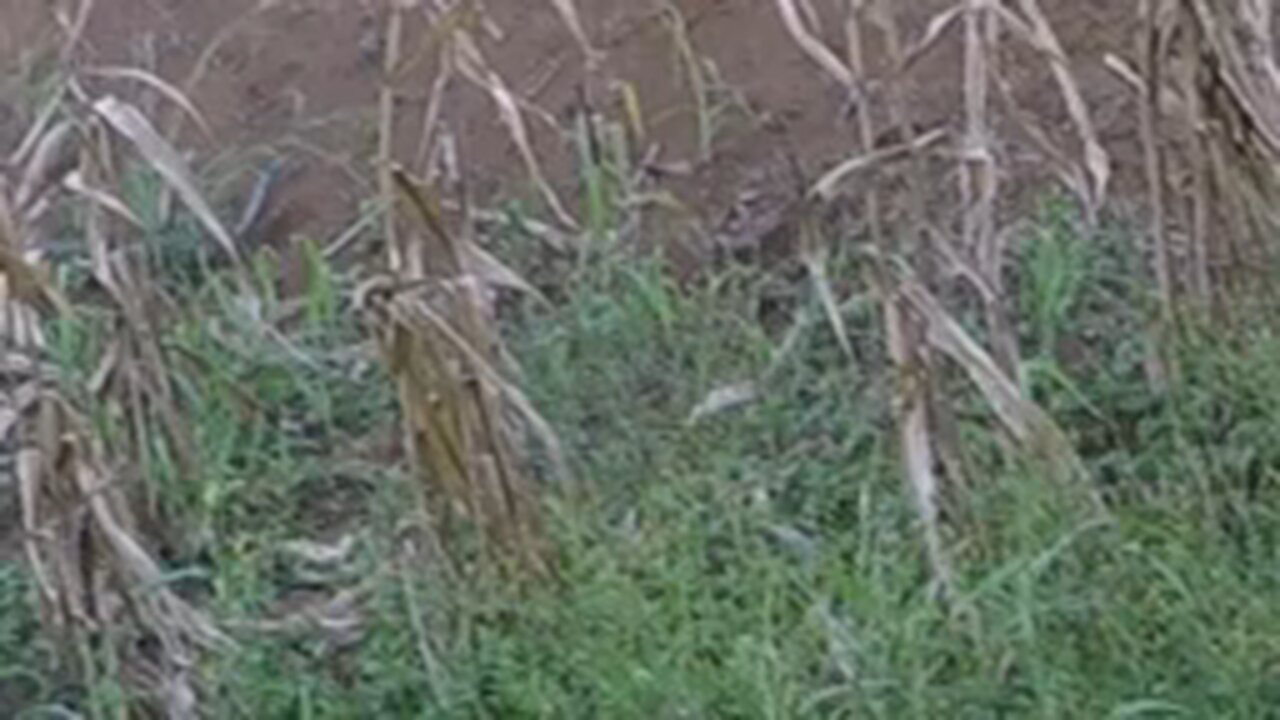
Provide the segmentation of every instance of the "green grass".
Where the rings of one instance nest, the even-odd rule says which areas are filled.
[[[1280,339],[1265,333],[1187,333],[1177,348],[1183,382],[1164,396],[1148,391],[1141,372],[1144,295],[1116,236],[1085,236],[1059,207],[1040,220],[1017,275],[1028,387],[1068,429],[1111,505],[1106,518],[1084,511],[1074,489],[1055,486],[1031,464],[1001,455],[981,407],[962,389],[956,395],[975,482],[970,494],[950,498],[948,538],[960,576],[949,608],[933,600],[915,517],[897,466],[886,370],[874,308],[854,303],[846,312],[857,362],[845,359],[815,299],[756,269],[732,268],[691,288],[676,288],[659,261],[601,252],[576,268],[551,307],[529,303],[511,313],[507,331],[529,395],[562,435],[576,475],[572,486],[542,480],[549,532],[557,550],[560,580],[536,586],[394,564],[415,500],[402,466],[352,449],[395,426],[394,404],[385,378],[352,355],[359,333],[341,296],[342,278],[312,261],[310,295],[288,345],[245,329],[210,268],[181,249],[195,247],[192,226],[153,227],[158,263],[177,263],[172,290],[189,300],[162,343],[178,358],[174,382],[201,449],[199,482],[184,482],[162,465],[147,483],[182,534],[164,556],[181,587],[231,629],[239,648],[206,660],[207,715],[218,718],[1266,718],[1280,714],[1280,503],[1275,484],[1280,462]],[[29,583],[12,567],[0,569],[0,692],[29,677],[17,696],[28,709],[52,701],[57,669],[37,654]],[[344,646],[324,632],[266,633],[248,623],[282,615],[361,580],[370,588],[358,641]],[[309,581],[281,549],[289,540],[333,541],[350,534],[356,546],[336,581]],[[55,353],[71,387],[87,376],[105,331],[90,321],[53,332]],[[756,381],[759,399],[691,426],[688,415],[716,387]],[[775,287],[791,292],[781,312],[798,323],[790,334],[776,330]],[[266,255],[256,259],[263,277],[275,271]]]
[[[855,310],[849,319],[866,357],[850,368],[823,322],[811,322],[768,380],[760,402],[688,427],[690,409],[716,386],[763,376],[775,347],[753,313],[762,279],[744,270],[688,292],[673,289],[656,262],[615,262],[596,268],[555,310],[528,310],[513,324],[512,339],[534,399],[563,433],[584,493],[570,495],[547,488],[550,528],[559,552],[561,583],[516,587],[480,578],[444,586],[435,574],[407,586],[391,574],[379,580],[364,642],[342,653],[322,653],[314,642],[257,642],[221,664],[227,699],[216,707],[218,717],[612,718],[1269,717],[1280,705],[1280,568],[1274,563],[1279,529],[1272,457],[1257,457],[1276,445],[1280,374],[1270,367],[1274,341],[1255,338],[1238,347],[1187,345],[1186,389],[1171,398],[1146,398],[1137,438],[1086,457],[1108,479],[1115,499],[1109,519],[1083,514],[1068,492],[1016,462],[991,462],[962,512],[981,529],[951,536],[961,573],[953,612],[931,600],[914,518],[897,472],[873,323]],[[1121,422],[1126,396],[1093,395],[1109,383],[1140,388],[1133,366],[1120,364],[1074,380],[1098,411]],[[367,499],[374,517],[394,517],[406,491],[392,479]],[[1095,299],[1086,288],[1067,308],[1062,333],[1071,333]],[[430,638],[436,665],[425,665],[411,627],[424,606],[422,631]],[[1051,386],[1041,392],[1069,412],[1076,396]],[[1231,423],[1223,445],[1204,436],[1220,422]],[[1071,431],[1082,434],[1092,420],[1082,411]],[[388,542],[375,529],[366,540],[372,549]],[[983,436],[982,426],[966,424],[966,436]]]
[[[1264,340],[1251,340],[1252,361],[1213,347],[1188,347],[1187,389],[1174,398],[1148,400],[1151,425],[1175,425],[1166,444],[1119,446],[1088,461],[1118,467],[1116,501],[1107,520],[1081,514],[1067,492],[1015,463],[986,469],[965,513],[983,523],[975,537],[952,538],[962,559],[956,613],[946,613],[929,597],[919,542],[886,436],[886,404],[875,367],[847,368],[821,324],[816,324],[755,405],[691,430],[682,423],[691,406],[715,385],[762,372],[769,347],[732,283],[684,297],[669,290],[659,272],[641,270],[618,274],[606,287],[586,288],[563,309],[529,323],[519,344],[537,398],[568,435],[591,493],[589,501],[557,506],[553,522],[567,582],[527,596],[484,587],[457,606],[469,623],[443,699],[414,708],[420,717],[1267,717],[1280,704],[1280,572],[1275,564],[1276,500],[1256,485],[1274,485],[1274,462],[1232,467],[1227,458],[1276,445],[1270,415],[1279,397]],[[1195,442],[1205,397],[1238,411],[1234,449]],[[1110,416],[1111,397],[1092,400]],[[1254,487],[1248,502],[1226,502]],[[874,331],[851,318],[860,335]]]
[[[33,589],[21,564],[3,561],[0,565],[0,709],[32,707],[51,701],[56,690],[49,678],[52,662],[47,645],[41,638],[39,624],[34,605]]]

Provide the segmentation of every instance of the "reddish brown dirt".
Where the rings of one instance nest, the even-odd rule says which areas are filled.
[[[845,97],[796,48],[783,28],[773,0],[676,0],[696,52],[713,65],[726,87],[745,100],[751,111],[726,111],[711,161],[699,163],[695,103],[659,0],[578,0],[590,37],[609,59],[596,75],[584,73],[581,54],[547,0],[486,0],[488,12],[503,36],[482,38],[483,53],[512,89],[569,128],[584,95],[597,110],[621,117],[610,80],[633,82],[643,107],[649,142],[664,163],[691,162],[692,176],[667,178],[664,185],[713,232],[736,206],[763,216],[793,193],[798,176],[808,179],[850,152],[854,129],[840,114]],[[291,169],[275,202],[269,234],[276,242],[299,233],[323,240],[341,231],[357,214],[359,201],[367,197],[375,143],[375,101],[381,78],[377,59],[386,3],[372,0],[282,0],[241,26],[221,49],[194,97],[209,119],[220,147],[259,148],[287,155]],[[161,76],[181,81],[210,39],[250,11],[253,0],[100,0],[89,24],[87,57],[96,64],[154,65]],[[1131,99],[1102,65],[1103,52],[1128,53],[1132,7],[1112,0],[1040,0],[1056,26],[1110,146],[1122,159],[1134,157]],[[445,118],[456,135],[473,193],[483,200],[530,193],[523,167],[487,96],[461,82],[450,94]],[[959,126],[961,69],[958,45],[952,40],[929,54],[913,73],[912,111],[920,127]],[[0,56],[9,68],[19,51],[48,46],[56,39],[43,0],[0,0]],[[1070,138],[1061,101],[1041,62],[1025,53],[1010,56],[1009,70],[1023,102]],[[577,211],[573,144],[547,123],[528,117],[538,151],[571,211]],[[426,67],[402,83],[400,157],[411,159],[430,78]],[[1040,186],[1043,165],[1032,155],[1009,153],[1017,159],[1006,168],[1022,190]],[[914,0],[903,24],[914,37],[948,0]],[[815,0],[833,47],[841,47],[836,0]],[[416,26],[407,33],[411,50],[425,34]],[[188,142],[208,148],[209,144],[189,133]],[[881,49],[872,47],[872,62],[883,59]]]

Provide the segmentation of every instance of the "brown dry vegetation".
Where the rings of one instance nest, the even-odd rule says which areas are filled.
[[[768,404],[768,391],[811,324],[834,341],[831,373],[815,377],[884,410],[867,412],[872,445],[851,462],[873,474],[905,477],[924,570],[907,588],[940,637],[997,648],[990,658],[954,648],[928,678],[979,665],[984,682],[965,685],[990,712],[1010,697],[1000,691],[1026,673],[1032,713],[1073,716],[1089,704],[1057,687],[1089,683],[1034,654],[1034,648],[1000,651],[987,591],[1007,580],[1004,567],[1033,567],[1036,577],[1082,535],[1167,506],[1163,482],[1151,486],[1102,478],[1105,462],[1143,442],[1109,439],[1138,432],[1083,396],[1058,343],[1088,344],[1083,333],[1063,330],[1069,254],[1035,264],[1019,243],[1044,196],[1055,193],[1083,237],[1101,238],[1107,226],[1130,224],[1122,252],[1138,259],[1118,282],[1151,290],[1152,304],[1099,320],[1139,325],[1137,375],[1123,376],[1175,418],[1203,391],[1188,345],[1207,324],[1227,333],[1270,326],[1280,164],[1280,77],[1268,0],[1144,0],[1138,3],[957,0],[909,4],[888,0],[653,1],[55,2],[0,6],[0,56],[12,68],[0,114],[1,433],[12,452],[12,511],[18,530],[0,535],[4,558],[18,547],[54,658],[51,673],[79,690],[44,706],[95,717],[340,716],[344,705],[254,695],[246,673],[223,670],[256,655],[255,636],[303,636],[319,645],[317,674],[338,688],[369,672],[350,659],[377,634],[386,593],[404,600],[403,652],[437,710],[458,716],[740,715],[720,686],[709,700],[643,697],[629,705],[606,684],[549,693],[539,707],[498,704],[485,688],[512,681],[538,662],[506,658],[498,679],[460,680],[491,634],[513,626],[545,630],[541,615],[468,607],[472,593],[570,593],[589,621],[596,575],[584,581],[596,511],[641,547],[663,533],[645,530],[661,512],[600,479],[622,472],[630,448],[647,483],[738,452],[731,438],[665,466],[649,437],[618,448],[597,435],[628,411],[543,417],[541,404],[565,408],[581,390],[586,408],[620,387],[632,361],[619,346],[615,374],[591,386],[587,369],[598,357],[568,350],[539,377],[522,369],[505,344],[505,309],[526,320],[595,310],[583,298],[622,309],[633,281],[641,306],[661,319],[655,340],[630,350],[677,358],[698,331],[672,339],[670,328],[723,273],[759,272],[778,297],[811,296],[814,320],[797,301],[750,297],[792,313],[788,333],[760,320],[768,352],[756,381],[712,388],[689,416],[682,439],[701,442],[696,427],[752,403]],[[248,480],[292,461],[330,468],[358,462],[357,475],[403,474],[405,491],[379,521],[307,492],[296,514],[322,541],[226,531],[269,516],[275,493],[225,503]],[[825,661],[805,681],[827,683],[832,673],[867,696],[866,713],[927,717],[947,695],[880,700],[847,661],[849,640],[838,607],[815,600],[802,613],[820,626]],[[1048,546],[1001,566],[1010,529],[982,510],[1006,487],[987,476],[1035,475],[1055,508],[1010,523],[1071,519],[1038,537]],[[1248,514],[1272,470],[1246,439],[1249,473],[1243,496],[1210,488],[1207,452],[1182,424],[1173,443],[1204,484],[1195,506],[1210,525]],[[260,546],[310,570],[312,580],[237,606],[235,561]],[[1165,699],[1167,677],[1111,705],[1114,716],[1223,706]],[[358,532],[378,537],[358,579],[318,580],[313,566],[341,573]],[[202,552],[225,574],[196,591],[173,579],[175,558],[195,563]],[[827,695],[773,700],[775,716],[848,712]],[[744,523],[774,500],[767,491],[707,506]],[[680,372],[746,360],[691,360],[637,386],[636,402]],[[246,460],[220,440],[271,433],[262,458]],[[805,546],[806,538],[782,521],[765,525],[771,543]],[[811,399],[788,402],[775,438],[799,421]],[[1106,451],[1096,450],[1080,413],[1107,427]],[[865,539],[871,484],[862,486],[855,533]],[[388,691],[382,713],[428,707]],[[1028,378],[1049,371],[1067,391],[1055,395]],[[712,587],[723,563],[679,581]],[[778,458],[823,454],[807,437]],[[1252,671],[1275,682],[1272,646]],[[1018,588],[1017,607],[1031,615],[1032,581]],[[842,374],[853,367],[869,384],[855,393]],[[1234,410],[1211,393],[1206,417]],[[644,257],[656,250],[663,271],[647,276]],[[1146,595],[1121,608],[1140,619]],[[735,487],[711,484],[718,503]]]

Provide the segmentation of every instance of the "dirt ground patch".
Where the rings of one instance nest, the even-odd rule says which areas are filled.
[[[744,211],[767,220],[771,207],[794,195],[796,185],[849,154],[854,130],[843,111],[847,98],[801,54],[783,28],[773,0],[598,0],[580,3],[590,38],[608,59],[590,76],[572,36],[544,0],[485,0],[493,31],[483,38],[482,49],[492,66],[524,100],[567,128],[586,98],[598,110],[618,115],[616,87],[621,80],[634,86],[646,120],[646,149],[662,164],[686,164],[691,173],[664,178],[665,186],[712,232]],[[385,3],[368,0],[281,0],[252,17],[253,0],[116,0],[99,4],[88,25],[89,57],[98,64],[153,66],[162,77],[182,80],[215,35],[228,36],[194,95],[221,148],[242,148],[240,156],[222,159],[248,183],[249,169],[266,154],[285,154],[290,167],[275,199],[266,239],[278,242],[300,234],[324,240],[351,223],[372,191],[368,181],[376,141],[375,110]],[[1104,51],[1125,54],[1130,47],[1132,7],[1107,0],[1042,0],[1092,104],[1108,147],[1122,160],[1136,157],[1132,99],[1102,65]],[[457,138],[472,190],[481,200],[528,193],[522,164],[488,97],[461,83],[450,95],[445,119]],[[912,110],[920,127],[959,126],[961,111],[959,42],[949,42],[929,54],[913,73]],[[58,37],[40,0],[5,0],[0,9],[0,56],[10,66],[22,51],[51,46]],[[1071,138],[1064,109],[1043,63],[1014,54],[1006,67],[1021,102]],[[576,212],[573,144],[562,131],[531,113],[529,125],[552,180]],[[717,112],[709,154],[701,154],[707,141],[669,6],[676,6],[708,87],[703,108]],[[411,157],[431,80],[424,70],[421,82],[406,82],[401,100],[401,156]],[[1032,154],[1015,155],[1008,171],[1022,188],[1042,186],[1043,164]],[[919,0],[905,13],[909,32],[918,38],[928,19],[950,2]],[[823,0],[813,3],[826,18],[830,45],[840,47],[839,2]],[[425,37],[419,28],[410,28],[409,38]],[[883,57],[880,48],[870,48],[873,61]],[[208,144],[189,134],[191,144]]]

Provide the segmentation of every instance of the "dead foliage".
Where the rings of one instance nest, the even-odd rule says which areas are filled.
[[[1044,61],[1063,99],[1077,141],[1078,155],[1056,145],[1018,107],[1007,111],[1049,158],[1065,186],[1077,196],[1088,217],[1095,217],[1106,200],[1112,170],[1063,49],[1037,0],[962,0],[935,16],[918,38],[909,38],[897,21],[901,9],[887,0],[849,0],[846,6],[844,57],[819,39],[823,35],[797,1],[776,0],[782,23],[803,51],[825,75],[844,87],[856,108],[857,151],[817,181],[810,196],[832,203],[856,178],[870,239],[868,279],[881,296],[888,354],[900,374],[896,405],[904,471],[920,512],[928,557],[940,590],[949,590],[952,573],[939,504],[944,492],[965,486],[963,454],[948,401],[941,391],[940,358],[948,359],[986,399],[1010,442],[1055,467],[1062,479],[1083,479],[1082,464],[1063,431],[1027,395],[1017,380],[1021,361],[1004,282],[1008,235],[998,214],[1003,143],[997,142],[998,98],[1012,99],[999,61],[1006,43],[1020,44]],[[940,128],[916,131],[909,98],[915,61],[960,30],[964,61],[958,81],[964,94],[959,136]],[[958,159],[958,219],[936,209],[937,188],[926,168]],[[948,309],[942,298],[977,297],[985,320],[985,338],[975,337],[955,319],[960,309]],[[864,50],[874,42],[883,47],[889,68],[884,78],[870,76]],[[875,142],[885,121],[899,143],[890,145]]]
[[[859,150],[816,182],[812,196],[831,202],[857,177],[873,248],[871,279],[882,295],[889,354],[905,378],[899,388],[899,429],[906,473],[917,500],[936,577],[945,585],[949,570],[939,538],[935,456],[952,481],[959,481],[946,400],[938,395],[935,352],[957,365],[983,395],[1011,441],[1051,464],[1063,478],[1083,477],[1082,464],[1061,429],[1026,396],[1017,381],[1021,360],[1004,282],[1009,236],[997,212],[1003,156],[1015,138],[996,138],[998,127],[1012,127],[1046,162],[1092,221],[1106,205],[1113,172],[1068,58],[1038,0],[962,0],[934,16],[917,41],[904,37],[895,18],[900,9],[886,0],[849,0],[846,17],[847,61],[827,44],[800,2],[776,0],[782,24],[817,68],[845,89],[857,105]],[[1174,329],[1182,308],[1212,307],[1225,315],[1258,297],[1275,298],[1271,285],[1280,145],[1280,70],[1275,59],[1273,6],[1266,1],[1146,0],[1133,6],[1141,28],[1137,59],[1106,58],[1108,65],[1133,86],[1139,104],[1138,127],[1145,150],[1151,271],[1161,302],[1161,320],[1151,327],[1159,339]],[[962,48],[963,132],[952,138],[941,129],[913,132],[905,92],[915,60],[958,31]],[[1050,119],[1036,119],[1017,105],[1000,62],[1016,44],[1044,61],[1064,103],[1066,127],[1074,129],[1074,143],[1054,142]],[[927,181],[920,167],[947,158],[959,160],[958,219],[924,208]],[[963,308],[946,305],[967,295],[978,299],[985,322],[985,338],[970,335],[955,318]],[[891,67],[878,88],[864,67],[863,49],[877,33]],[[1152,382],[1164,383],[1177,374],[1158,356],[1148,361]],[[896,130],[899,145],[875,144],[881,115]],[[904,179],[897,197],[886,196],[890,176]],[[899,227],[889,228],[883,220],[897,205]]]
[[[195,476],[199,457],[171,383],[171,361],[157,339],[173,308],[133,249],[138,219],[116,193],[125,157],[149,167],[200,224],[236,271],[242,263],[235,236],[223,226],[173,143],[188,120],[203,131],[209,127],[188,97],[219,47],[243,22],[276,3],[264,0],[217,36],[181,87],[134,68],[87,68],[81,77],[144,84],[173,107],[162,132],[141,109],[117,97],[90,93],[70,74],[39,114],[0,172],[0,438],[17,446],[26,551],[50,628],[89,680],[109,671],[170,717],[194,717],[198,692],[194,668],[200,652],[226,642],[216,627],[172,591],[138,531],[139,516],[158,514],[136,481],[149,476],[157,437],[185,475]],[[898,441],[904,474],[919,515],[927,561],[941,595],[950,594],[955,574],[945,504],[970,483],[943,379],[949,369],[982,396],[1007,446],[1042,461],[1066,484],[1086,479],[1084,466],[1065,433],[1022,387],[1020,350],[1006,279],[1010,234],[999,211],[1012,148],[1034,150],[1092,222],[1107,206],[1113,170],[1070,62],[1038,0],[956,0],[913,36],[898,23],[903,8],[892,0],[841,0],[843,27],[822,28],[808,0],[774,0],[780,23],[810,62],[848,97],[855,148],[813,184],[804,204],[856,202],[867,231],[866,282],[879,298],[887,355],[894,366]],[[445,116],[448,91],[460,80],[483,91],[557,228],[547,226],[547,237],[572,237],[581,227],[548,179],[533,147],[528,122],[557,122],[513,90],[482,52],[481,33],[497,34],[479,2],[393,0],[388,6],[377,159],[388,262],[359,287],[354,299],[396,386],[407,448],[434,539],[457,561],[456,543],[470,530],[488,558],[542,577],[555,572],[541,523],[530,448],[540,446],[556,476],[568,477],[555,434],[515,383],[498,334],[493,295],[498,287],[531,293],[530,286],[475,241],[477,221]],[[1106,60],[1132,86],[1145,153],[1150,270],[1161,299],[1160,333],[1172,329],[1186,304],[1231,314],[1244,296],[1269,296],[1280,162],[1280,69],[1275,60],[1273,4],[1265,0],[1143,0],[1133,5],[1142,25],[1136,57]],[[68,197],[83,211],[83,238],[98,296],[93,300],[117,330],[86,391],[68,394],[46,363],[46,324],[77,313],[40,252],[52,212]],[[910,103],[918,60],[941,43],[955,40],[964,56],[956,80],[964,98],[953,123],[919,129]],[[1042,63],[1065,110],[1057,125],[1019,108],[1002,62],[1011,48]],[[434,64],[413,173],[394,162],[398,92],[426,61]],[[827,271],[827,249],[806,225],[802,260],[837,339],[850,358],[854,354]],[[592,73],[602,60],[571,0],[549,0]],[[85,421],[84,396],[104,402],[127,433],[108,442]],[[690,421],[754,398],[755,387],[734,385],[697,407]],[[634,87],[618,82],[632,140],[644,141],[646,125]],[[92,1],[59,19],[68,34],[62,60],[73,59]],[[674,2],[665,4],[691,75],[701,71]],[[418,11],[430,27],[420,48],[405,48],[406,14]],[[869,47],[882,48],[888,72],[872,77]],[[937,167],[957,180],[937,204]],[[980,331],[969,330],[958,318],[976,308]],[[710,132],[704,132],[703,157],[710,158]]]
[[[489,557],[544,575],[552,570],[540,530],[538,503],[528,473],[520,426],[531,429],[562,473],[563,465],[556,436],[516,385],[505,377],[490,293],[496,261],[471,244],[467,233],[450,231],[433,190],[399,169],[393,170],[396,192],[395,205],[409,222],[401,230],[405,245],[398,254],[406,263],[366,282],[357,292],[357,301],[397,387],[406,444],[416,473],[422,481],[427,511],[440,544],[447,546],[461,519],[473,523]]]
[[[45,623],[87,683],[108,678],[121,684],[142,704],[175,719],[197,716],[197,663],[201,653],[227,641],[204,615],[173,593],[139,530],[139,481],[149,469],[143,447],[154,447],[151,435],[158,426],[183,467],[193,468],[195,453],[168,380],[169,370],[154,329],[153,300],[128,253],[112,245],[138,222],[113,192],[120,138],[136,148],[138,158],[170,182],[197,216],[208,210],[183,163],[134,107],[108,97],[92,101],[71,77],[9,159],[0,181],[0,294],[3,393],[0,397],[0,434],[16,447],[26,555],[37,584]],[[48,361],[43,326],[78,313],[56,284],[41,251],[57,206],[68,198],[79,203],[85,212],[84,241],[95,279],[110,299],[96,309],[115,315],[119,330],[88,386],[68,393]],[[85,420],[84,391],[118,409],[120,423],[133,431],[128,442],[108,442]],[[216,220],[208,213],[207,224],[216,231]]]
[[[1255,298],[1276,299],[1269,274],[1275,271],[1273,244],[1277,229],[1277,163],[1280,159],[1280,74],[1275,55],[1273,4],[1264,1],[1148,0],[1140,4],[1143,23],[1141,54],[1136,63],[1108,57],[1109,66],[1132,84],[1143,105],[1141,132],[1146,153],[1152,265],[1167,321],[1182,307],[1199,307],[1228,318]]]
[[[402,415],[403,441],[422,487],[425,512],[434,544],[456,561],[461,556],[449,548],[465,521],[473,527],[487,558],[543,577],[553,571],[540,527],[539,506],[528,471],[526,436],[531,435],[544,449],[557,475],[568,476],[555,433],[508,376],[497,327],[493,295],[498,288],[532,291],[520,277],[473,241],[474,221],[463,193],[458,222],[445,212],[441,199],[441,177],[434,162],[428,166],[429,180],[420,179],[392,160],[395,86],[389,83],[381,98],[379,169],[385,214],[386,269],[362,284],[355,301],[396,385]],[[440,127],[438,110],[455,71],[490,94],[535,183],[559,220],[568,227],[577,227],[545,180],[528,141],[520,106],[501,78],[487,66],[469,32],[484,25],[481,10],[466,2],[453,7],[413,2],[393,4],[389,15],[384,69],[391,78],[402,77],[414,58],[434,54],[441,60],[421,132],[420,158],[434,158],[452,142],[446,128]],[[420,8],[434,27],[426,46],[411,54],[402,47],[405,12]],[[592,55],[569,2],[555,3],[580,39],[585,53]],[[443,176],[458,188],[463,178]]]

